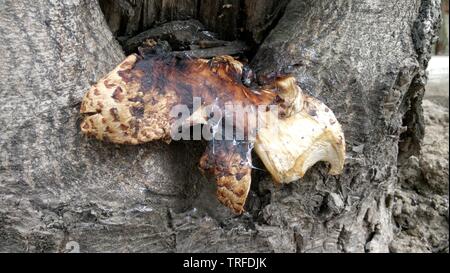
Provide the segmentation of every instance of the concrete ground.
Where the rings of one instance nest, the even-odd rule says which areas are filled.
[[[449,88],[448,57],[432,57],[429,68],[429,82],[426,88],[426,95],[423,103],[425,124],[425,135],[420,156],[411,156],[406,163],[399,167],[399,183],[394,195],[393,219],[399,227],[390,246],[390,252],[449,252],[449,192]]]

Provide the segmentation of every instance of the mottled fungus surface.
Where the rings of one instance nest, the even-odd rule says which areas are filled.
[[[238,214],[243,212],[246,199],[250,188],[252,163],[251,152],[253,147],[277,183],[289,183],[302,177],[309,168],[319,161],[329,162],[331,166],[330,174],[335,175],[340,173],[343,167],[345,154],[345,141],[341,126],[330,109],[318,100],[303,93],[293,77],[286,76],[270,79],[263,85],[256,84],[253,80],[254,76],[250,69],[230,56],[219,56],[210,60],[195,58],[181,57],[164,50],[156,45],[138,54],[130,55],[112,71],[91,88],[84,96],[81,106],[81,113],[84,117],[81,126],[82,132],[97,139],[114,143],[135,145],[157,140],[162,140],[168,143],[173,140],[173,133],[179,129],[200,124],[208,125],[211,118],[211,106],[221,111],[220,127],[232,126],[234,132],[227,138],[225,133],[220,136],[213,130],[210,144],[201,159],[199,166],[204,173],[214,175],[217,185],[218,200]],[[185,106],[191,115],[185,116],[173,115],[173,109],[178,106]],[[244,114],[229,109],[246,109]],[[195,107],[195,98],[202,100],[199,105]],[[252,115],[256,115],[256,121],[250,123]],[[237,122],[240,118],[245,122]]]

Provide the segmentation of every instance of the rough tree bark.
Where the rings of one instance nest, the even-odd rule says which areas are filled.
[[[423,128],[421,103],[426,79],[425,70],[439,21],[439,0],[377,1],[335,1],[291,0],[278,23],[263,42],[252,63],[261,78],[279,73],[293,73],[304,90],[318,97],[333,109],[344,128],[348,147],[348,157],[344,173],[338,177],[327,177],[325,165],[316,165],[303,180],[276,189],[265,172],[255,172],[246,215],[234,217],[215,200],[213,183],[206,181],[198,172],[196,165],[205,144],[184,142],[169,144],[155,143],[134,147],[109,145],[82,137],[79,130],[79,102],[87,88],[115,66],[125,56],[110,30],[97,2],[85,0],[56,1],[46,0],[38,2],[2,0],[0,6],[1,67],[0,144],[0,251],[63,252],[68,241],[77,241],[82,252],[110,251],[129,252],[230,252],[384,252],[409,250],[391,246],[400,228],[394,212],[396,207],[397,165],[419,151]],[[142,17],[137,19],[129,14],[114,18],[107,16],[112,30],[119,35],[133,35],[158,21],[201,17],[209,12],[197,4],[186,10],[188,1],[150,1],[136,1],[128,8],[123,0],[118,7],[106,6],[105,14],[127,11]],[[278,19],[260,14],[233,20],[237,26],[244,26],[256,44],[261,41]],[[256,1],[201,1],[222,7],[229,2],[240,2],[237,12],[257,9]],[[222,31],[216,22],[203,17],[203,23],[222,34],[234,39],[240,27],[233,27],[231,32]],[[273,1],[260,1],[270,7],[272,17],[285,10],[273,5]],[[443,242],[426,242],[429,252],[440,248]],[[124,16],[134,24],[123,24]],[[147,8],[136,13],[135,6]],[[124,25],[130,29],[120,29]]]

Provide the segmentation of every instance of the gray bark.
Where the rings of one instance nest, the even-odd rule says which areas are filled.
[[[399,186],[397,165],[420,152],[420,141],[423,134],[423,122],[421,105],[426,78],[424,73],[439,20],[439,0],[381,1],[290,1],[283,17],[263,43],[252,63],[261,78],[279,73],[293,73],[304,90],[320,98],[334,111],[344,128],[348,147],[348,156],[344,174],[338,177],[327,177],[325,164],[318,164],[300,181],[278,188],[274,187],[267,173],[255,170],[247,211],[243,216],[235,217],[215,200],[213,184],[198,174],[197,163],[205,146],[201,143],[180,142],[168,145],[157,143],[134,147],[109,145],[85,138],[80,133],[78,104],[87,88],[114,67],[124,56],[108,27],[97,2],[85,0],[29,2],[25,1],[1,0],[0,7],[1,66],[0,111],[0,251],[63,252],[70,241],[78,242],[81,252],[113,251],[122,252],[371,252],[404,251],[409,250],[393,244],[396,234],[402,231],[396,193]],[[440,250],[445,242],[439,240],[423,242],[429,251]],[[448,227],[448,218],[441,224]]]
[[[283,18],[261,47],[253,62],[260,76],[289,72],[294,74],[302,87],[331,107],[344,128],[347,146],[347,162],[343,175],[337,178],[327,177],[321,168],[314,169],[299,185],[289,189],[272,192],[272,201],[264,210],[268,224],[290,226],[300,239],[297,243],[302,251],[387,252],[396,233],[403,231],[392,214],[392,208],[396,206],[397,166],[412,155],[419,155],[424,128],[421,104],[426,80],[425,71],[430,55],[431,45],[435,37],[439,20],[439,1],[402,1],[401,5],[394,1],[291,1]],[[292,22],[304,22],[304,27],[295,26]]]

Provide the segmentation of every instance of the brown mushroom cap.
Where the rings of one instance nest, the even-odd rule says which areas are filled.
[[[91,88],[84,96],[81,106],[81,113],[84,117],[80,128],[83,133],[101,140],[121,144],[139,144],[157,140],[171,141],[171,133],[176,120],[170,113],[174,106],[184,104],[194,113],[183,122],[189,126],[208,122],[204,105],[213,104],[223,110],[227,104],[243,106],[278,106],[282,114],[266,110],[259,117],[256,139],[247,139],[243,142],[225,140],[217,142],[213,153],[209,147],[199,163],[202,170],[215,176],[218,187],[217,193],[218,199],[236,213],[242,213],[251,182],[251,156],[252,145],[277,183],[288,183],[301,178],[310,167],[319,161],[331,162],[330,174],[338,174],[343,168],[345,153],[345,142],[341,127],[331,110],[318,100],[303,93],[293,77],[276,78],[267,85],[249,87],[243,84],[243,64],[229,56],[220,56],[211,60],[182,58],[166,53],[155,51],[154,54],[130,55],[112,71]],[[255,124],[233,124],[237,131],[249,132],[254,129]],[[202,99],[202,106],[194,111],[192,103],[195,96]]]

